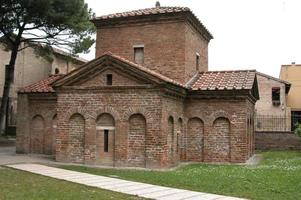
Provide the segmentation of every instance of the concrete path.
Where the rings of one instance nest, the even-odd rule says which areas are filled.
[[[212,194],[204,193],[172,188],[153,185],[130,181],[107,177],[78,172],[56,168],[43,165],[35,164],[15,164],[11,165],[6,165],[12,168],[29,172],[54,178],[71,182],[99,188],[127,194],[132,195],[136,195],[142,197],[153,199],[164,200],[243,200],[238,198],[224,196]]]
[[[0,146],[0,166],[3,165],[15,164],[22,163],[34,163],[53,164],[57,164],[51,156],[40,155],[22,154],[16,154],[16,149],[14,146],[10,146],[6,147]]]

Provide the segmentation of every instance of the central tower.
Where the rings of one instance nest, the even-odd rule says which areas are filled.
[[[96,53],[97,58],[107,51],[111,52],[166,76],[183,84],[190,80],[197,71],[208,71],[208,43],[213,37],[192,12],[189,8],[183,7],[160,7],[158,4],[157,7],[133,11],[102,16],[92,20],[97,28]]]

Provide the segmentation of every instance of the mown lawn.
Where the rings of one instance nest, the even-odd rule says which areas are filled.
[[[178,169],[174,171],[154,171],[132,170],[103,169],[78,166],[63,166],[61,168],[107,176],[117,176],[123,179],[131,180],[160,185],[186,189],[197,191],[240,197],[257,200],[265,200],[269,199],[278,200],[294,200],[301,199],[301,152],[284,151],[262,152],[263,160],[260,165],[254,166],[228,165],[193,164]]]
[[[29,173],[11,169],[0,167],[0,200],[76,200],[108,200],[113,199],[128,200],[130,199],[135,200],[142,199],[137,197],[125,195],[95,188],[82,186],[80,185],[41,176]]]

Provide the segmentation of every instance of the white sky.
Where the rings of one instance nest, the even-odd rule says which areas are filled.
[[[214,36],[209,45],[209,70],[253,69],[266,73],[275,77],[279,77],[280,67],[283,64],[289,64],[292,62],[301,63],[301,0],[184,0],[160,0],[161,6],[188,6]],[[97,16],[119,12],[154,7],[156,0],[110,0],[106,1],[96,0],[86,0],[89,6],[95,12]],[[87,59],[94,59],[94,47],[92,47],[89,55],[80,55]]]

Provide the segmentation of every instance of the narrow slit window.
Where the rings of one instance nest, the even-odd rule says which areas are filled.
[[[109,143],[109,130],[104,130],[104,152],[108,152],[109,146],[108,141]]]
[[[138,64],[143,64],[144,62],[144,47],[134,47],[134,61]]]
[[[106,79],[107,77],[106,84],[108,85],[112,85],[112,74],[107,74],[107,75]]]
[[[199,71],[200,55],[197,53],[196,56],[196,70]]]

